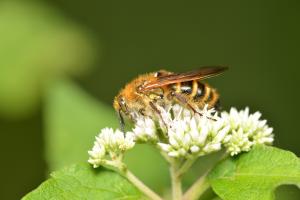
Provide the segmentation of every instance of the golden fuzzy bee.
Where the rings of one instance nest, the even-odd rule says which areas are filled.
[[[206,103],[210,108],[218,106],[219,100],[219,95],[216,90],[206,83],[200,82],[203,80],[218,75],[227,69],[227,67],[219,66],[209,66],[207,67],[203,67],[197,70],[183,73],[175,73],[162,70],[152,73],[141,75],[127,84],[114,99],[114,103],[113,104],[115,109],[118,113],[120,120],[121,127],[124,131],[124,122],[123,115],[132,118],[131,114],[137,112],[141,114],[150,116],[154,113],[160,114],[160,112],[156,105],[164,106],[170,103],[179,103],[197,113],[198,108],[202,109]]]

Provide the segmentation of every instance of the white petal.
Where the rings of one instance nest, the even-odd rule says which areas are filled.
[[[220,130],[214,139],[215,142],[221,142],[225,137],[228,133],[230,129],[230,127],[228,124],[227,126]]]
[[[171,145],[163,143],[157,143],[162,150],[168,152],[172,150],[172,149]]]
[[[208,127],[207,126],[203,126],[200,132],[200,134],[198,138],[198,143],[200,144],[204,144],[205,141],[207,137],[208,133]]]
[[[199,152],[200,148],[198,146],[194,145],[190,148],[190,149],[192,153],[196,153]]]
[[[168,155],[171,157],[178,157],[179,155],[180,154],[176,151],[171,151],[173,152],[169,152]]]

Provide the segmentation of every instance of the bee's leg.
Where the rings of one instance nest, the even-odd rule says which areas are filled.
[[[167,123],[165,122],[161,114],[161,112],[157,107],[151,100],[149,103],[149,104],[154,111],[155,112],[158,114],[164,125],[168,130],[168,128]]]
[[[145,110],[146,109],[142,108],[138,110],[138,113],[142,115],[142,116],[146,116],[145,111]]]
[[[221,105],[220,100],[218,99],[214,107],[217,112],[218,110],[218,112],[222,110],[223,109]]]
[[[119,110],[118,113],[119,122],[121,131],[124,133],[125,133],[125,122],[121,112],[121,110]]]
[[[196,110],[188,101],[184,96],[178,93],[174,92],[172,92],[171,95],[175,97],[178,101],[184,105],[188,106],[193,112],[199,114],[201,116],[203,116],[203,114]],[[216,119],[209,117],[207,117],[208,119],[216,121],[214,120]]]
[[[172,92],[171,95],[175,97],[179,102],[185,106],[189,107],[193,112],[199,114],[201,116],[203,116],[202,113],[198,112],[188,101],[184,96],[178,93],[174,92]]]

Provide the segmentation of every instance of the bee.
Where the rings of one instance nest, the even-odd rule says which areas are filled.
[[[151,73],[141,75],[134,79],[125,86],[114,99],[113,105],[118,114],[121,128],[124,132],[125,121],[124,123],[124,115],[134,121],[132,113],[139,113],[146,116],[151,116],[155,113],[161,115],[157,105],[164,106],[174,103],[178,103],[201,115],[198,110],[203,108],[207,103],[208,108],[219,107],[219,95],[216,89],[211,87],[209,84],[202,82],[203,80],[220,74],[225,71],[229,67],[219,66],[206,66],[193,71],[181,73],[176,73],[163,70]]]

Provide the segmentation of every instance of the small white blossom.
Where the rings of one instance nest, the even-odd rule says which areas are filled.
[[[133,129],[131,133],[134,135],[136,141],[144,142],[151,141],[157,141],[158,139],[158,137],[156,131],[156,126],[154,121],[149,117],[138,115],[136,119],[135,127]]]
[[[243,151],[249,151],[253,145],[258,144],[272,144],[274,137],[273,133],[273,128],[268,127],[265,120],[260,120],[261,114],[260,112],[256,112],[252,114],[249,114],[249,107],[244,110],[238,111],[234,108],[231,108],[230,112],[221,112],[221,118],[224,124],[230,124],[230,132],[232,133],[225,137],[224,144],[228,151],[231,155],[235,155]]]
[[[115,131],[111,128],[104,128],[104,130],[103,128],[97,137],[96,135],[96,140],[93,147],[91,151],[88,151],[90,157],[88,161],[90,163],[95,167],[97,167],[101,165],[106,159],[107,155],[109,155],[113,160],[117,158],[118,156],[123,154],[126,151],[134,147],[135,143],[134,140],[134,136],[133,134],[129,132],[125,134],[119,130],[118,129]]]
[[[94,168],[99,167],[105,158],[105,153],[106,155],[105,148],[102,146],[97,142],[95,142],[93,147],[91,151],[88,151],[88,153],[90,157],[88,160],[89,163],[93,165]]]
[[[249,135],[246,133],[244,133],[242,128],[239,128],[238,131],[234,130],[233,129],[231,134],[226,136],[224,140],[225,144],[226,147],[231,156],[236,155],[241,152],[244,151],[249,151],[251,147],[253,144],[253,142],[249,141]]]
[[[258,131],[257,131],[255,135],[253,135],[253,140],[254,144],[272,144],[274,140],[274,135],[272,134],[273,130],[273,128],[265,127],[264,128]]]
[[[135,144],[134,139],[134,135],[133,137],[132,133],[126,133],[124,136],[124,133],[117,129],[115,132],[112,128],[105,128],[103,129],[102,129],[98,136],[96,138],[96,142],[100,143],[99,144],[104,146],[106,151],[118,153],[119,152],[123,152],[127,150],[132,148]]]

